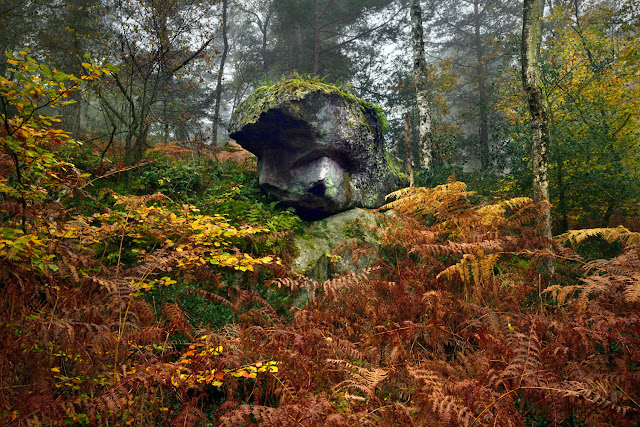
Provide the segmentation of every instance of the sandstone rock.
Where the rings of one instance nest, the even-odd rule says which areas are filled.
[[[384,196],[399,187],[400,180],[391,172],[387,161],[382,134],[384,117],[379,107],[361,100],[333,86],[317,81],[296,78],[258,89],[235,110],[229,126],[230,134],[238,143],[258,157],[259,185],[287,205],[295,207],[299,215],[305,219],[316,220],[354,207],[377,208],[384,202]]]
[[[387,214],[379,214],[358,209],[353,209],[313,222],[306,227],[303,233],[294,239],[293,246],[297,254],[291,265],[292,270],[320,282],[330,279],[334,274],[344,272],[357,272],[370,266],[379,255],[380,237],[377,232],[366,225],[380,226],[382,218]],[[352,257],[349,249],[349,245],[354,245],[362,249],[362,255],[357,257],[357,261]],[[339,246],[343,246],[344,250],[338,250]]]

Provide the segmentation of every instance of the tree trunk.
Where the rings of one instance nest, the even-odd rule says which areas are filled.
[[[163,126],[163,142],[166,144],[170,143],[169,142],[169,127],[168,110],[167,106],[169,101],[168,100],[166,96],[163,99],[163,114],[162,118],[164,122],[162,126]]]
[[[412,28],[411,32],[414,68],[414,82],[416,89],[416,98],[419,116],[419,135],[421,156],[420,163],[423,169],[430,170],[432,166],[433,158],[431,136],[431,116],[428,98],[428,94],[426,70],[426,62],[424,50],[422,15],[420,0],[411,0],[410,8],[411,24]]]
[[[317,25],[314,29],[314,33],[313,56],[313,75],[319,76],[320,64],[320,30]]]
[[[229,49],[228,36],[227,37],[228,29],[227,10],[228,4],[228,0],[223,0],[222,3],[223,10],[222,17],[223,50],[221,57],[220,67],[218,72],[215,96],[215,105],[212,129],[212,144],[216,147],[218,144],[218,130],[220,119],[220,109],[222,90],[222,80],[225,64]]]
[[[409,173],[410,181],[410,188],[415,186],[414,179],[413,158],[411,142],[411,123],[410,114],[408,111],[405,115],[405,138],[406,166]]]
[[[524,0],[523,11],[523,24],[521,52],[522,56],[522,76],[524,89],[526,93],[530,113],[533,150],[532,162],[533,172],[533,196],[534,202],[549,201],[548,162],[549,144],[550,138],[547,107],[544,90],[540,79],[537,54],[538,50],[538,34],[540,30],[540,21],[541,13],[540,0]],[[546,208],[543,214],[541,229],[541,238],[552,239],[550,208]]]
[[[484,49],[481,31],[480,12],[479,8],[480,4],[476,1],[474,4],[474,40],[477,65],[476,66],[478,99],[479,119],[478,137],[480,141],[480,157],[483,169],[489,167],[490,160],[489,129],[489,96],[486,84],[486,75],[484,63]]]
[[[566,196],[564,174],[564,160],[562,156],[562,153],[558,153],[558,156],[556,164],[557,168],[558,190],[559,197],[558,206],[561,216],[560,233],[564,233],[568,231],[569,227],[568,220],[568,214],[566,200]]]
[[[296,24],[296,28],[295,33],[297,48],[297,69],[300,70],[302,69],[304,63],[303,59],[304,59],[303,47],[302,42],[302,30],[299,24]]]
[[[313,56],[312,71],[315,76],[319,75],[320,65],[320,53],[321,49],[320,44],[320,31],[321,27],[320,22],[320,18],[324,12],[329,3],[322,5],[318,2],[315,3],[314,17],[313,28],[314,32],[313,51]]]
[[[262,59],[263,77],[266,77],[268,72],[267,44],[268,40],[268,28],[269,22],[271,18],[270,13],[271,13],[269,10],[267,17],[266,15],[262,28],[261,26],[262,38],[262,44],[261,51]]]

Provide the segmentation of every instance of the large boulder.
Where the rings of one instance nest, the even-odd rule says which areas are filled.
[[[299,215],[305,219],[316,220],[354,207],[377,208],[384,202],[385,195],[397,188],[401,181],[390,171],[384,147],[383,135],[384,115],[379,107],[359,99],[334,86],[317,81],[296,78],[258,89],[237,107],[229,125],[230,136],[243,147],[258,156],[259,185],[287,205],[295,207]]]

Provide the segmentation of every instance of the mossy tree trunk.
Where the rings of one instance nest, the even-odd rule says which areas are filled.
[[[549,119],[544,89],[540,77],[538,62],[538,48],[541,12],[540,0],[524,0],[523,9],[523,25],[521,50],[522,60],[522,72],[523,86],[526,93],[530,115],[533,152],[532,158],[533,178],[533,198],[535,202],[549,201],[548,161],[550,136],[549,127]],[[541,237],[550,240],[552,236],[551,229],[551,216],[550,209],[545,209],[542,220]]]

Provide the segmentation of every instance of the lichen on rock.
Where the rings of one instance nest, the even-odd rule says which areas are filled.
[[[387,193],[394,190],[398,181],[388,167],[384,150],[383,131],[386,121],[380,108],[356,97],[335,86],[316,80],[308,80],[297,77],[269,86],[261,87],[240,104],[234,113],[229,127],[231,137],[258,157],[258,174],[261,187],[288,205],[295,207],[304,219],[319,219],[354,207],[375,208],[382,204]]]

